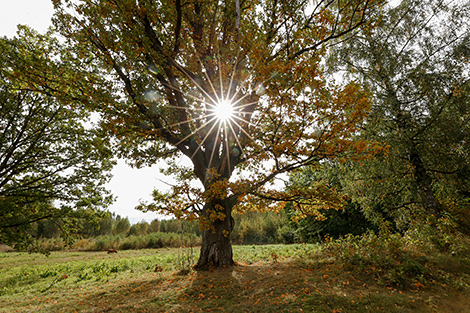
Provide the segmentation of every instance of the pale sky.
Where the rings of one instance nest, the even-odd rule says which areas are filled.
[[[156,213],[143,213],[134,209],[139,203],[139,199],[150,200],[152,191],[156,187],[163,189],[169,188],[157,179],[166,179],[159,172],[157,167],[138,169],[133,169],[126,165],[124,161],[120,160],[115,168],[112,172],[114,176],[106,187],[112,191],[114,195],[118,197],[116,202],[108,209],[112,212],[115,212],[123,217],[127,216],[132,223],[138,222],[144,219],[150,221],[158,217]],[[39,32],[45,32],[50,25],[53,12],[53,7],[50,0],[0,0],[0,37],[6,36],[11,37],[16,36],[17,24],[26,24],[33,28]]]

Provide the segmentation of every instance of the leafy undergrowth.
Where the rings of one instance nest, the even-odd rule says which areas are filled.
[[[470,263],[466,257],[441,254],[420,255],[413,266],[421,270],[416,273],[400,269],[394,272],[393,267],[408,260],[408,256],[399,255],[396,262],[389,260],[384,250],[377,252],[385,257],[385,263],[381,265],[374,261],[369,250],[372,245],[368,244],[364,254],[356,253],[353,242],[341,242],[323,246],[305,245],[234,246],[234,257],[238,264],[234,267],[196,273],[187,266],[196,260],[198,249],[166,249],[123,251],[109,255],[104,252],[54,252],[49,257],[19,253],[0,253],[0,312],[220,312],[438,312],[470,312]],[[390,273],[410,283],[404,284],[398,283],[391,279],[380,279]],[[339,249],[347,249],[347,253],[336,255]]]

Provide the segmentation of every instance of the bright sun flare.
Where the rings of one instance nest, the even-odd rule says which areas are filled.
[[[226,121],[229,120],[233,113],[233,107],[229,100],[224,100],[222,101],[221,101],[215,106],[214,111],[217,118],[222,121]]]

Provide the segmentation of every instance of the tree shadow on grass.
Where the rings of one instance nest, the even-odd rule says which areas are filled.
[[[379,285],[374,274],[347,271],[342,267],[332,262],[305,263],[302,259],[287,262],[275,263],[257,263],[250,265],[240,265],[215,271],[199,272],[194,276],[193,281],[180,295],[182,312],[294,312],[401,312],[435,312],[437,308],[443,312],[470,312],[470,305],[469,301],[438,288],[431,290],[420,289],[401,291],[394,288]]]
[[[416,290],[404,292],[378,285],[372,276],[349,272],[332,262],[311,263],[295,260],[290,262],[272,263],[261,262],[249,265],[241,265],[209,271],[192,272],[186,275],[166,272],[160,273],[152,273],[127,281],[103,283],[103,286],[70,303],[66,311],[89,312],[329,312],[433,312],[437,309],[443,312],[461,312],[470,311],[469,301],[455,301],[439,297],[438,291]],[[61,312],[61,310],[51,307],[52,312]]]
[[[271,312],[275,311],[288,312],[368,312],[367,306],[371,301],[362,295],[356,288],[363,288],[354,285],[352,276],[347,278],[349,283],[342,284],[325,273],[331,271],[329,264],[313,265],[307,265],[296,262],[277,264],[266,264],[238,265],[234,267],[213,271],[197,273],[193,283],[181,294],[181,303],[187,304],[186,309],[198,308],[194,311],[206,312],[215,310],[219,312]],[[380,305],[389,306],[385,298]],[[392,301],[397,301],[395,296]],[[387,312],[394,312],[392,309]]]

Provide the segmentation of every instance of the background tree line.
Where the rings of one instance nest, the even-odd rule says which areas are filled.
[[[343,210],[325,210],[325,219],[321,220],[309,216],[299,221],[292,221],[293,213],[289,204],[282,213],[264,212],[254,212],[234,215],[235,225],[231,239],[236,244],[271,244],[314,243],[321,242],[326,238],[336,238],[348,234],[359,235],[367,231],[374,231],[378,228],[365,219],[364,215],[354,206],[348,206]],[[150,222],[142,221],[131,225],[129,219],[107,212],[100,217],[91,221],[83,221],[72,235],[77,240],[71,249],[105,250],[109,248],[123,249],[155,248],[194,245],[200,245],[201,235],[200,224],[195,220],[191,221],[182,219],[156,219]],[[52,250],[67,249],[65,242],[61,239],[60,224],[57,220],[49,219],[33,223],[30,234],[41,243],[42,247]]]

